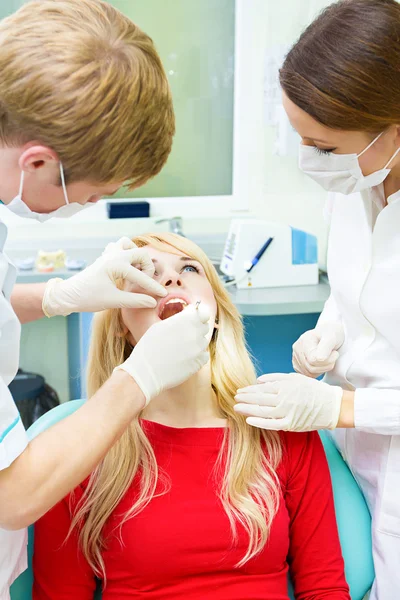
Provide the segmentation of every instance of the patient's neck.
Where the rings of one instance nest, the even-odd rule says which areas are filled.
[[[211,386],[211,374],[210,367],[208,363],[201,371],[179,386],[162,393],[151,401],[142,414],[142,418],[173,427],[216,427],[223,426],[227,423],[218,409],[216,396]]]

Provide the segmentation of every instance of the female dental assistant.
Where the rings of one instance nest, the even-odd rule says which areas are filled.
[[[328,264],[331,293],[315,329],[302,335],[293,347],[293,365],[298,374],[262,376],[258,385],[238,391],[236,410],[247,415],[249,424],[268,429],[303,431],[315,429],[335,429],[334,437],[365,495],[372,514],[373,548],[376,578],[371,595],[372,600],[396,600],[400,593],[400,229],[400,4],[392,0],[347,0],[330,5],[306,30],[287,56],[280,73],[284,105],[292,125],[301,136],[300,168],[330,193],[326,209],[330,225]],[[325,373],[324,383],[313,379]]]
[[[174,133],[174,116],[167,78],[151,39],[127,18],[109,4],[98,0],[42,0],[25,3],[19,11],[0,23],[0,198],[9,209],[23,217],[42,221],[50,217],[68,217],[100,197],[114,192],[125,182],[136,188],[158,173],[168,159]],[[129,356],[120,358],[129,369],[110,371],[108,380],[82,408],[29,443],[8,387],[18,368],[20,323],[46,316],[65,315],[78,311],[97,311],[118,307],[133,308],[154,306],[167,291],[151,278],[155,268],[145,250],[137,248],[126,238],[108,246],[102,256],[84,271],[67,280],[53,279],[46,284],[14,286],[16,273],[3,251],[7,232],[5,225],[0,223],[0,526],[0,551],[0,600],[9,600],[9,586],[24,569],[27,561],[25,527],[36,520],[87,477],[147,403],[165,389],[178,385],[198,371],[207,361],[208,316],[205,310],[189,307],[180,314],[149,329]],[[121,278],[139,286],[143,293],[130,293],[116,288]]]

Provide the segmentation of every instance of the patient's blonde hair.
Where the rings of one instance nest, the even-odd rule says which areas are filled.
[[[219,492],[221,501],[230,521],[234,542],[237,537],[237,524],[241,522],[249,536],[247,552],[241,561],[240,566],[262,550],[268,538],[272,522],[278,508],[280,495],[276,472],[281,456],[281,446],[278,434],[247,426],[244,417],[232,410],[237,389],[255,382],[255,372],[245,345],[243,328],[240,316],[207,256],[192,242],[177,235],[164,233],[144,235],[133,239],[139,247],[148,245],[165,252],[180,252],[200,262],[213,289],[218,309],[219,329],[215,331],[210,344],[211,381],[220,411],[227,420],[228,424],[217,467],[223,470],[223,482]],[[105,575],[102,554],[107,542],[103,535],[104,525],[129,488],[134,477],[140,472],[140,486],[137,500],[121,521],[134,517],[152,500],[160,474],[153,450],[137,418],[93,473],[85,496],[78,506],[72,525],[80,528],[80,541],[84,554],[97,574]],[[123,326],[119,310],[109,310],[95,316],[88,366],[88,392],[91,397],[110,376],[114,368],[129,356],[131,348],[123,333]]]
[[[9,146],[20,146],[32,140],[41,143],[56,151],[64,166],[68,181],[84,180],[96,183],[128,182],[131,187],[141,185],[160,171],[170,153],[175,127],[170,89],[162,64],[151,39],[125,16],[108,3],[97,0],[34,0],[24,5],[14,14],[0,22],[0,142]]]

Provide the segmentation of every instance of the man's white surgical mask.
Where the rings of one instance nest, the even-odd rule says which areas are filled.
[[[43,222],[53,217],[60,218],[67,218],[72,216],[78,212],[90,206],[90,204],[82,205],[76,202],[72,203],[69,202],[66,187],[63,167],[60,161],[60,172],[63,191],[66,204],[63,206],[49,213],[39,213],[32,211],[22,199],[23,186],[24,182],[24,171],[21,172],[20,186],[18,195],[6,206],[15,214],[21,217],[33,219]]]
[[[327,154],[318,153],[315,147],[303,145],[300,145],[299,159],[299,168],[318,183],[326,190],[341,193],[346,195],[361,191],[381,184],[386,178],[390,172],[389,165],[400,151],[399,147],[385,166],[385,167],[366,176],[363,175],[358,159],[382,136],[382,132],[359,154],[335,154],[331,153]]]

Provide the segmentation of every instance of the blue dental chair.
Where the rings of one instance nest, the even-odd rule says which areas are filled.
[[[331,439],[324,431],[320,433],[330,469],[334,493],[335,506],[340,538],[345,564],[346,576],[352,600],[362,600],[367,592],[371,587],[374,577],[374,572],[372,559],[371,520],[368,509],[362,494],[351,473]],[[63,404],[48,412],[32,425],[28,431],[29,438],[32,439],[48,428],[77,410],[83,404],[85,400],[75,400]],[[33,578],[32,563],[34,526],[29,528],[29,566],[27,571],[20,576],[11,588],[11,600],[31,600]],[[93,600],[101,600],[101,592],[99,587]],[[293,591],[290,591],[290,597],[294,599]]]

